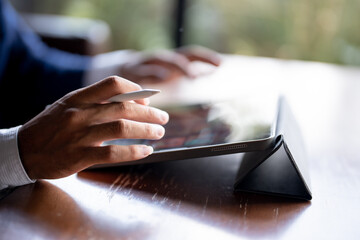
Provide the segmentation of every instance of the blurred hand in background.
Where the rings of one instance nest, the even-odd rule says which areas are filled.
[[[191,71],[190,64],[195,61],[199,61],[205,63],[215,66],[219,66],[221,62],[220,55],[216,52],[207,48],[196,46],[186,46],[173,51],[167,50],[161,50],[150,53],[146,52],[140,52],[134,53],[133,57],[130,57],[128,61],[121,66],[119,75],[125,78],[138,83],[146,82],[150,82],[154,83],[159,82],[165,82],[174,80],[180,77],[186,77],[192,79],[197,77],[196,73]]]

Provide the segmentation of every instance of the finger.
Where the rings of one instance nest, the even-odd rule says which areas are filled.
[[[151,146],[141,145],[131,145],[127,146],[115,145],[109,145],[105,146],[102,146],[89,148],[87,152],[88,158],[85,160],[92,165],[95,164],[100,164],[113,163],[131,161],[138,160],[146,157],[153,153],[153,149]]]
[[[78,101],[89,103],[98,103],[106,100],[115,95],[128,92],[141,90],[141,87],[139,85],[128,80],[117,76],[112,76],[104,79],[88,87],[81,89],[75,94],[74,98]]]
[[[188,48],[184,47],[186,48],[181,48],[177,51],[182,54],[190,60],[188,61],[199,61],[211,64],[215,66],[219,66],[221,62],[221,59],[218,53],[209,49],[198,47]]]
[[[194,61],[199,61],[203,62],[208,63],[215,66],[220,66],[221,61],[219,57],[215,55],[207,54],[199,53],[201,54],[195,53],[188,53],[185,55],[189,60],[189,61],[193,62]]]
[[[151,103],[150,102],[149,98],[146,98],[142,99],[138,99],[133,101],[135,102],[142,105],[147,106]]]
[[[189,70],[189,66],[190,62],[186,57],[181,54],[174,52],[166,52],[168,53],[164,53],[156,55],[143,62],[146,64],[150,64],[159,65],[164,67],[172,71],[176,70],[189,77],[193,77],[190,72]]]
[[[99,104],[93,105],[82,112],[83,116],[78,119],[86,119],[90,122],[95,123],[100,123],[113,121],[115,119],[126,119],[140,122],[144,122],[160,124],[166,124],[169,119],[169,115],[165,112],[159,109],[134,103],[128,102],[121,103],[117,103]]]
[[[138,99],[134,100],[124,101],[125,102],[123,103],[128,102],[134,103],[134,102],[142,105],[147,106],[150,104],[150,99],[148,98],[144,98],[142,99]]]
[[[124,119],[120,119],[120,120],[94,125],[87,129],[87,133],[84,138],[85,143],[91,144],[92,143],[96,145],[103,143],[101,142],[117,139],[143,139],[158,140],[164,136],[165,130],[161,125],[148,123],[142,123],[134,121]]]

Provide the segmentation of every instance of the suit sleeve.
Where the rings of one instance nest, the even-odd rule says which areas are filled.
[[[24,22],[12,7],[7,1],[1,0],[0,11],[0,93],[0,127],[10,127],[16,125],[22,124],[33,117],[38,113],[48,104],[53,102],[72,90],[82,87],[84,74],[90,63],[90,58],[83,56],[68,53],[48,47],[41,40]]]

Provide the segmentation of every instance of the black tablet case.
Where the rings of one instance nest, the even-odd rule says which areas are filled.
[[[277,121],[276,140],[274,148],[263,151],[245,153],[241,162],[234,186],[234,191],[239,191],[265,194],[278,195],[300,199],[311,200],[312,196],[310,188],[310,181],[308,173],[307,158],[301,132],[294,116],[285,98],[281,96]]]

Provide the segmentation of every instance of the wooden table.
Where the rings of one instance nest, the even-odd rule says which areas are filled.
[[[163,89],[162,98],[170,98],[175,101],[182,99],[194,98],[194,93],[201,97],[214,96],[215,92],[222,93],[241,94],[257,88],[280,92],[286,95],[303,131],[309,158],[309,168],[313,197],[313,201],[302,201],[252,194],[233,193],[234,178],[238,168],[241,154],[216,157],[94,171],[86,171],[63,179],[48,181],[42,181],[18,188],[7,197],[0,201],[0,239],[206,239],[247,239],[251,238],[270,239],[360,239],[360,142],[358,138],[360,134],[360,69],[317,63],[238,56],[224,56],[224,64],[210,76],[193,81],[182,81],[164,86],[155,86]],[[153,103],[160,101],[155,97]]]

